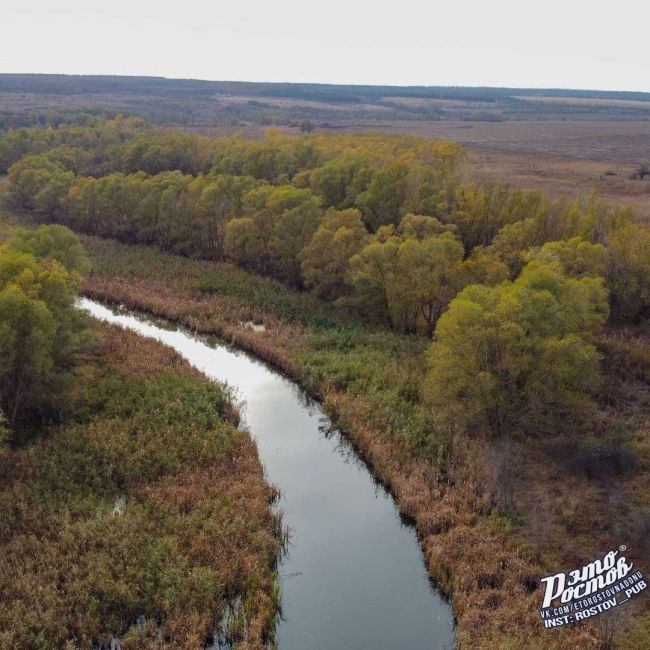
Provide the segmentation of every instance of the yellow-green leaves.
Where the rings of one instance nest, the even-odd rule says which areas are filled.
[[[650,230],[639,225],[631,224],[616,230],[608,236],[607,247],[608,251],[606,276],[610,293],[610,299],[613,319],[620,322],[630,321],[637,322],[644,318],[650,317]]]
[[[350,258],[361,250],[368,240],[369,236],[362,221],[360,212],[355,209],[338,210],[330,209],[326,213],[309,243],[300,253],[302,274],[306,287],[314,290],[319,297],[333,299],[347,294],[349,288],[346,281]]]
[[[401,237],[388,227],[380,228],[373,240],[350,260],[348,279],[354,290],[352,299],[360,309],[378,319],[387,321],[393,328],[407,332],[423,331],[430,333],[442,311],[458,290],[455,271],[463,258],[463,246],[450,231],[434,234],[439,229],[434,218],[429,230],[420,223],[418,229],[413,225],[417,218],[412,215],[405,218],[405,227],[399,226],[397,232],[413,232],[416,236]]]
[[[444,413],[459,427],[488,425],[495,431],[539,429],[557,425],[580,412],[589,402],[588,395],[600,384],[599,354],[589,341],[602,327],[607,317],[607,298],[602,279],[590,277],[580,279],[568,278],[559,263],[531,262],[516,281],[503,283],[493,287],[469,286],[456,297],[438,323],[429,353],[429,367],[425,389],[431,407]]]
[[[572,277],[578,278],[586,276],[604,276],[606,264],[606,251],[604,246],[586,241],[579,237],[574,237],[570,239],[545,243],[541,248],[531,250],[524,254],[524,259],[528,261],[535,260],[547,263],[557,262],[561,264],[566,274]]]
[[[36,231],[16,231],[8,243],[0,247],[0,411],[4,412],[13,426],[22,415],[44,412],[51,406],[62,407],[58,401],[67,384],[67,378],[74,365],[74,359],[84,339],[85,322],[73,305],[80,281],[80,273],[87,265],[85,254],[77,238],[68,230],[60,226],[44,226]]]

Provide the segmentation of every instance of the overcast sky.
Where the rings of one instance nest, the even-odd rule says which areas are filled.
[[[343,0],[309,2],[296,0],[156,1],[31,0],[4,4],[0,14],[0,72],[26,72],[143,75],[220,80],[284,81],[413,85],[470,85],[605,89],[650,91],[650,67],[647,4],[638,0],[544,0],[396,0],[392,2]]]

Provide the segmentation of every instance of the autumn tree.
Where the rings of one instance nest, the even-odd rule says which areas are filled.
[[[64,171],[61,165],[53,161],[45,154],[26,156],[11,166],[8,175],[9,200],[14,208],[35,210],[37,206],[36,198],[47,186],[55,173]]]
[[[60,263],[69,273],[84,274],[88,271],[88,260],[86,252],[78,237],[66,227],[59,225],[42,225],[36,229],[19,229],[13,233],[7,244],[9,249],[19,252],[31,254],[38,260],[54,260]]]
[[[600,385],[599,356],[591,338],[601,330],[608,313],[606,291],[602,279],[588,276],[580,279],[567,278],[558,262],[547,264],[535,261],[528,264],[515,282],[505,282],[493,287],[474,285],[467,287],[452,301],[448,310],[439,320],[428,356],[429,368],[424,390],[431,407],[445,414],[459,427],[487,426],[496,432],[519,430],[531,433],[570,422],[590,404],[589,394]]]
[[[368,241],[369,237],[358,210],[354,209],[338,210],[330,209],[325,214],[319,226],[308,243],[300,253],[302,278],[306,287],[312,289],[320,298],[334,299],[347,294],[350,288],[346,281],[350,258],[361,250]]]
[[[606,276],[610,294],[610,303],[612,319],[616,322],[638,322],[650,316],[650,230],[636,224],[630,224],[614,231],[608,236],[607,245]]]
[[[445,230],[436,236],[434,227],[428,235],[423,229],[421,238],[410,236],[402,237],[399,230],[412,232],[413,218],[406,218],[407,222],[405,226],[400,225],[396,230],[391,226],[382,226],[369,243],[350,260],[348,280],[353,288],[352,301],[358,308],[379,320],[383,320],[399,331],[414,332],[420,329],[430,334],[440,314],[458,290],[455,271],[463,258],[463,246],[451,232]]]
[[[83,349],[88,336],[85,318],[74,305],[81,278],[77,269],[84,267],[83,256],[71,240],[60,230],[47,227],[34,235],[18,232],[14,238],[0,248],[0,411],[5,412],[12,427],[20,418],[62,410],[68,396],[75,384],[76,360]],[[61,251],[53,244],[56,240],[63,244]],[[29,248],[33,252],[22,252]]]
[[[368,225],[373,232],[380,226],[398,223],[402,215],[402,210],[407,196],[409,167],[405,162],[395,161],[373,172],[368,188],[357,197],[356,206],[360,208]]]
[[[316,167],[310,172],[309,181],[312,192],[322,198],[324,206],[333,207],[340,209],[352,206],[356,199],[357,194],[365,188],[365,180],[361,162],[358,158],[341,156],[327,161],[321,166]]]
[[[586,241],[579,237],[570,238],[572,239],[549,242],[538,248],[532,249],[524,253],[523,257],[526,262],[534,260],[546,263],[558,262],[569,277],[580,278],[588,275],[597,276],[604,276],[606,263],[606,251],[604,246]]]

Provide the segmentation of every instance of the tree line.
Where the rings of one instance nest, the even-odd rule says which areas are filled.
[[[462,181],[463,150],[453,144],[406,136],[366,134],[283,136],[274,131],[258,141],[235,135],[219,138],[147,130],[103,151],[113,172],[96,176],[78,173],[73,157],[59,146],[22,157],[9,168],[8,197],[13,206],[82,232],[156,247],[169,252],[234,263],[358,310],[369,320],[401,332],[433,335],[427,391],[436,408],[458,408],[455,419],[473,420],[478,414],[496,430],[540,421],[551,400],[557,402],[553,414],[575,410],[597,383],[599,359],[594,343],[606,322],[639,324],[650,316],[650,231],[637,223],[631,209],[609,206],[594,196],[552,201],[545,193]]]
[[[506,186],[461,183],[460,168],[464,153],[455,145],[413,137],[370,134],[290,137],[273,133],[261,141],[236,136],[216,139],[192,134],[145,131],[119,144],[99,145],[92,137],[79,135],[79,127],[70,127],[57,139],[75,146],[54,146],[43,152],[24,156],[10,167],[9,198],[15,207],[34,211],[86,233],[157,246],[166,251],[218,260],[231,260],[254,271],[280,278],[295,287],[312,289],[322,298],[356,304],[374,320],[383,321],[400,331],[433,331],[438,316],[458,291],[468,284],[515,279],[524,267],[527,252],[548,242],[578,237],[586,243],[606,244],[609,258],[602,272],[608,279],[612,319],[637,322],[649,309],[643,256],[647,231],[635,223],[631,209],[607,206],[594,196],[573,201],[553,201],[542,192],[514,190]],[[88,150],[104,152],[115,172],[98,176],[77,174],[77,159]],[[120,120],[113,120],[105,128],[121,131]]]

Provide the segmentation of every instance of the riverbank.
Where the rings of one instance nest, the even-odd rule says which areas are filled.
[[[255,446],[249,435],[237,428],[239,417],[228,393],[202,376],[169,347],[115,327],[97,324],[97,344],[82,367],[84,392],[63,424],[44,426],[30,439],[6,449],[0,460],[3,479],[0,488],[0,647],[87,649],[118,638],[123,650],[152,648],[197,649],[212,641],[215,634],[242,649],[262,648],[274,634],[278,596],[274,569],[283,542],[280,519],[271,509],[275,491],[265,482]]]
[[[605,627],[600,622],[549,632],[542,627],[538,613],[541,598],[539,577],[576,564],[576,558],[598,557],[601,548],[638,535],[624,522],[646,507],[645,474],[636,472],[624,476],[619,489],[629,500],[624,514],[609,500],[607,486],[552,462],[545,441],[510,441],[508,449],[480,431],[473,439],[445,439],[445,427],[421,405],[418,389],[426,340],[370,328],[310,297],[228,265],[190,260],[92,237],[85,240],[95,268],[84,289],[93,298],[127,305],[183,324],[199,332],[214,333],[272,363],[324,402],[325,409],[353,440],[380,480],[391,489],[403,513],[415,521],[430,575],[440,589],[450,597],[457,622],[458,648],[567,648],[642,647],[644,618],[639,614],[621,624],[611,618]],[[644,459],[648,448],[642,422],[637,430],[636,450]],[[586,500],[574,519],[566,514],[579,495]],[[252,321],[264,325],[254,329],[244,325]],[[616,645],[603,645],[614,635]]]
[[[210,336],[199,336],[173,323],[121,308],[112,309],[86,298],[80,301],[81,307],[93,315],[169,345],[213,381],[226,382],[243,402],[246,427],[255,441],[267,480],[278,486],[280,496],[275,505],[283,514],[283,524],[289,532],[288,544],[278,568],[282,616],[276,631],[276,643],[283,650],[339,648],[423,650],[454,647],[454,628],[450,605],[432,590],[413,526],[404,526],[390,495],[378,486],[345,437],[333,427],[320,406],[304,394],[295,383],[255,357]]]

